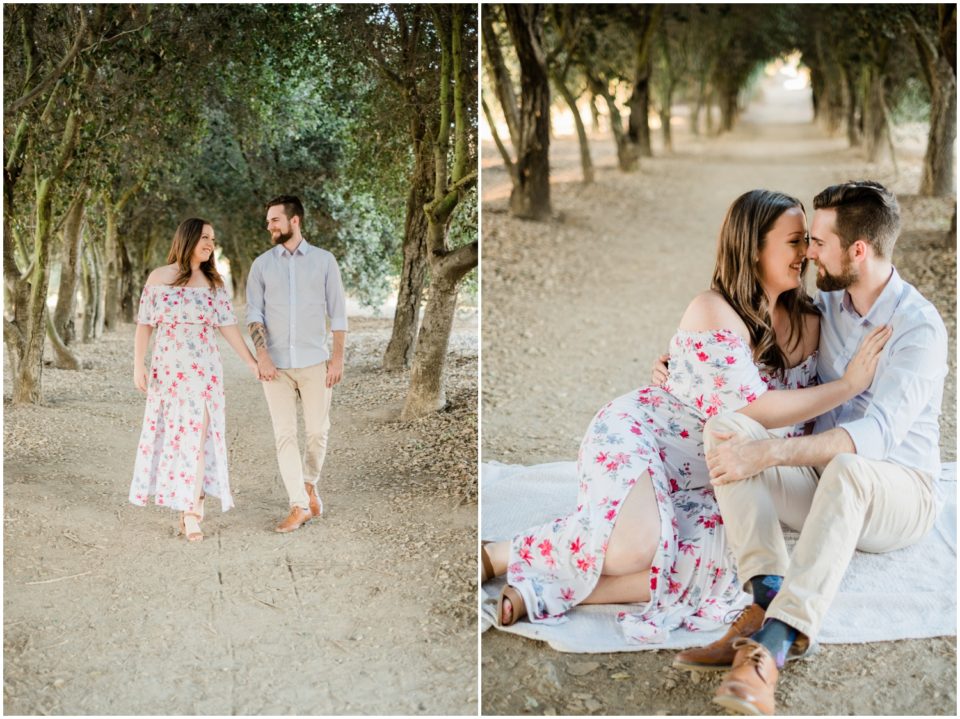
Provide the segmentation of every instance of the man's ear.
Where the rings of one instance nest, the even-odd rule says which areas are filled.
[[[866,259],[869,246],[869,243],[864,239],[857,239],[851,246],[848,251],[850,252],[850,260],[857,262],[862,261]]]

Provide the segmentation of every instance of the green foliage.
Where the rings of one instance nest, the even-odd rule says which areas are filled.
[[[86,218],[93,234],[102,235],[101,203],[115,202],[131,188],[140,188],[120,215],[122,234],[136,266],[164,261],[168,239],[146,256],[148,236],[171,237],[178,221],[193,214],[212,220],[227,254],[243,268],[270,244],[263,227],[264,201],[279,193],[298,193],[306,206],[305,237],[337,254],[348,290],[367,303],[378,303],[399,267],[398,255],[412,158],[408,123],[402,111],[404,97],[365,68],[355,47],[347,47],[341,34],[353,21],[356,38],[397,33],[395,18],[387,6],[225,5],[8,5],[4,7],[4,98],[9,106],[68,53],[84,14],[88,27],[82,51],[58,84],[20,112],[4,114],[6,151],[22,117],[31,127],[28,161],[9,193],[14,197],[7,220],[19,238],[29,237],[33,215],[31,206],[35,173],[52,162],[71,111],[82,118],[76,152],[54,202],[54,217],[61,217],[81,181],[94,189]],[[436,67],[426,52],[410,68],[425,93],[436,83]],[[33,67],[31,78],[22,27],[26,27],[42,67]],[[437,43],[428,22],[423,28],[429,43]],[[25,265],[31,248],[26,244],[19,260]],[[415,9],[400,7],[407,18]],[[38,121],[51,95],[48,112]]]
[[[891,109],[890,116],[894,124],[927,122],[930,112],[930,92],[926,83],[919,77],[906,78],[896,103]]]

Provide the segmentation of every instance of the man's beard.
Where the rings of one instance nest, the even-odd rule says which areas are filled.
[[[274,245],[284,243],[292,238],[293,234],[291,229],[288,233],[279,233],[276,235],[271,235]]]
[[[852,283],[858,279],[858,274],[853,270],[852,263],[844,257],[839,275],[832,274],[820,265],[819,269],[823,272],[818,271],[816,278],[816,285],[819,290],[824,291],[834,291],[847,289]]]

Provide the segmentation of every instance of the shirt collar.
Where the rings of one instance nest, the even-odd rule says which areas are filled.
[[[877,326],[888,323],[899,303],[905,284],[894,267],[884,288],[868,312],[866,316],[862,317],[855,311],[849,292],[844,290],[840,307],[842,311],[870,326]]]
[[[296,250],[292,254],[296,254],[305,255],[313,249],[311,245],[309,245],[305,239],[302,239]],[[291,254],[285,247],[282,243],[275,246],[273,250],[276,256],[280,257],[285,255],[290,256]]]

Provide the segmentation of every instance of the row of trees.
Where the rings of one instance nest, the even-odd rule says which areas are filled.
[[[40,402],[43,346],[49,340],[59,367],[79,369],[73,347],[135,318],[139,290],[150,268],[163,262],[175,224],[192,214],[214,222],[240,296],[250,262],[268,246],[263,228],[263,201],[283,191],[300,194],[308,210],[305,234],[338,256],[348,290],[373,304],[384,299],[392,275],[401,274],[401,296],[385,368],[414,367],[403,416],[414,417],[444,405],[443,368],[459,286],[478,261],[476,230],[476,9],[470,6],[46,5],[4,6],[4,340],[12,371],[14,402]],[[47,296],[56,291],[56,310],[47,312]],[[59,269],[58,287],[50,288],[51,269]],[[422,330],[418,315],[426,298]]]
[[[956,5],[594,5],[484,5],[481,19],[485,67],[482,105],[497,147],[512,180],[511,213],[536,220],[550,215],[548,159],[551,87],[572,112],[580,144],[583,181],[589,184],[594,176],[587,136],[577,102],[586,97],[596,122],[598,102],[605,105],[621,171],[636,170],[642,157],[651,155],[649,115],[658,112],[666,149],[672,149],[671,124],[672,106],[682,100],[691,107],[691,131],[710,134],[732,130],[741,111],[744,92],[762,65],[797,50],[811,73],[815,117],[832,133],[845,132],[851,147],[862,147],[866,160],[876,162],[885,146],[892,149],[890,113],[913,82],[921,79],[929,104],[929,134],[920,195],[950,196],[954,193],[956,118]],[[502,139],[497,131],[496,106],[510,136]],[[719,107],[719,123],[711,108]]]

